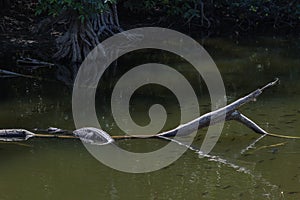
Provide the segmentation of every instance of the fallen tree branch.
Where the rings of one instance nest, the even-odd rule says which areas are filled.
[[[273,86],[279,82],[279,79],[274,80],[276,81],[271,82],[264,86],[222,108],[216,110],[205,114],[185,124],[179,126],[171,130],[155,135],[131,135],[115,136],[111,136],[102,130],[94,128],[84,128],[78,129],[74,131],[69,131],[55,128],[51,128],[43,130],[39,129],[34,129],[34,131],[42,132],[45,134],[38,134],[22,129],[8,129],[0,130],[0,140],[5,141],[23,141],[29,139],[33,137],[48,138],[79,138],[83,141],[88,143],[97,144],[106,144],[114,141],[114,139],[123,139],[146,138],[157,138],[162,139],[176,136],[179,132],[181,137],[182,136],[190,134],[195,131],[202,128],[222,122],[225,118],[226,121],[235,120],[243,124],[257,133],[270,136],[291,139],[300,139],[300,137],[294,136],[279,135],[277,134],[269,133],[260,127],[251,120],[236,110],[245,104],[251,101],[255,101],[256,99],[264,90]]]
[[[237,111],[232,114],[232,119],[233,119],[245,125],[249,128],[251,129],[255,132],[260,134],[267,135],[275,137],[290,139],[300,139],[300,137],[296,136],[282,135],[271,133],[270,133],[266,131],[260,127],[255,123],[251,120],[239,112]]]
[[[214,111],[210,112],[199,117],[194,120],[183,125],[181,125],[174,129],[166,132],[160,133],[159,135],[167,137],[172,137],[174,136],[180,131],[181,134],[191,133],[197,129],[203,128],[208,126],[211,125],[218,123],[224,119],[224,114],[225,116],[225,120],[233,120],[237,119],[237,117],[235,113],[235,111],[243,105],[251,101],[255,101],[256,99],[264,90],[273,86],[280,81],[279,80],[278,78],[274,81],[269,83],[263,87],[254,91],[251,93],[239,99],[224,107]]]

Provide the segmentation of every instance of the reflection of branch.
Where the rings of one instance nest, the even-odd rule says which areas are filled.
[[[157,135],[139,135],[111,136],[106,133],[102,130],[94,128],[84,128],[73,131],[71,131],[71,135],[67,135],[68,131],[63,130],[54,128],[47,129],[42,131],[42,130],[35,129],[34,131],[41,132],[46,132],[46,134],[37,134],[21,129],[16,129],[0,130],[0,140],[5,141],[15,141],[26,140],[33,137],[60,138],[79,138],[84,140],[82,141],[90,141],[89,143],[105,144],[114,139],[122,139],[145,138],[156,138],[173,137],[177,135],[180,136],[188,135],[199,129],[222,122],[222,121],[235,120],[245,125],[257,133],[276,137],[292,139],[300,139],[300,137],[294,136],[276,135],[278,134],[269,133],[260,127],[251,120],[236,110],[245,104],[251,101],[255,101],[256,99],[264,90],[273,86],[279,82],[279,78],[274,81],[269,83],[262,88],[258,89],[247,95],[220,109],[207,113],[185,124],[181,125],[174,129],[161,133]]]

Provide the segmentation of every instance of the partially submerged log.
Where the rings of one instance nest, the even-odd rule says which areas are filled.
[[[294,136],[288,136],[269,133],[260,127],[252,121],[238,111],[241,106],[251,101],[255,101],[256,99],[264,90],[273,86],[279,82],[279,79],[274,80],[276,81],[271,82],[264,86],[222,108],[216,110],[205,114],[185,124],[179,126],[171,130],[155,135],[133,135],[115,136],[111,136],[104,131],[99,129],[93,128],[84,128],[78,129],[74,131],[69,131],[55,128],[51,127],[45,130],[35,129],[34,131],[44,132],[44,134],[36,134],[26,130],[22,129],[16,129],[0,130],[0,140],[5,141],[23,141],[33,137],[48,138],[80,138],[84,142],[92,144],[101,145],[110,143],[114,142],[114,139],[122,139],[145,138],[158,138],[163,139],[176,136],[184,136],[190,134],[198,129],[212,125],[220,122],[225,119],[227,121],[231,120],[235,120],[245,125],[257,133],[265,135],[269,135],[275,137],[285,138],[292,139],[300,139],[300,137]],[[179,133],[180,131],[180,135],[176,135]]]
[[[24,129],[3,129],[5,130],[0,130],[0,140],[3,141],[23,141],[28,139],[34,136],[35,134],[31,132]]]
[[[50,127],[46,129],[41,129],[37,128],[33,129],[33,131],[41,133],[57,134],[69,134],[73,132],[70,132],[70,131],[57,128],[53,127]]]
[[[8,129],[0,130],[0,141],[10,142],[21,141],[25,141],[33,137],[42,138],[58,138],[71,139],[75,139],[79,138],[80,139],[84,142],[86,143],[98,145],[102,145],[114,142],[110,135],[108,135],[105,131],[98,129],[90,127],[78,129],[74,131],[73,130],[73,135],[65,135],[67,134],[61,135],[60,133],[65,133],[63,130],[51,127],[47,129],[48,131],[53,133],[57,133],[59,134],[38,134],[28,131],[24,129]]]
[[[104,131],[96,128],[83,128],[73,131],[73,132],[76,137],[80,138],[83,142],[91,144],[102,145],[114,142],[113,138],[108,134]]]

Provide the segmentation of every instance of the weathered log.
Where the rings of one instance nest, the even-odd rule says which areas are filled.
[[[33,131],[41,133],[57,134],[72,134],[72,131],[66,130],[61,129],[53,127],[48,127],[50,128],[44,129],[34,128]]]
[[[27,130],[23,129],[4,129],[0,130],[0,141],[4,141],[8,142],[15,141],[25,141],[33,137],[40,138],[61,138],[72,139],[79,138],[75,135],[69,135],[51,134],[37,134]]]
[[[31,132],[24,129],[3,129],[5,130],[0,130],[0,140],[3,141],[23,141],[28,139],[32,137],[34,137],[35,134]]]
[[[58,138],[71,139],[75,139],[80,138],[82,141],[87,143],[101,145],[113,142],[114,141],[107,133],[102,130],[94,128],[83,128],[73,131],[73,135],[63,135],[59,134],[59,133],[66,133],[64,132],[66,131],[51,127],[47,129],[49,133],[58,133],[58,134],[37,134],[26,130],[24,129],[8,129],[0,130],[0,141],[10,142],[17,141],[25,141],[32,137],[43,138]]]
[[[96,128],[83,128],[73,131],[73,132],[76,137],[80,138],[83,142],[91,144],[102,145],[114,142],[113,138],[108,134],[104,131]]]

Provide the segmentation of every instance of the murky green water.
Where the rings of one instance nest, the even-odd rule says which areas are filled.
[[[218,158],[199,158],[195,151],[189,150],[173,164],[158,171],[142,174],[130,174],[117,171],[102,164],[92,157],[78,140],[34,139],[20,143],[0,143],[1,171],[0,186],[0,199],[144,199],[300,199],[300,141],[266,137],[255,144],[255,148],[246,151],[244,150],[260,136],[237,122],[226,122],[220,139],[210,155]],[[298,120],[300,116],[300,60],[299,56],[300,42],[298,38],[255,37],[237,41],[232,39],[216,38],[206,40],[201,42],[215,61],[223,77],[229,102],[279,77],[281,81],[279,85],[263,93],[256,102],[250,103],[241,108],[242,112],[270,132],[300,136],[300,124]],[[71,106],[71,90],[58,83],[46,82],[21,78],[0,79],[0,128],[46,128],[50,126],[66,129],[74,129]],[[131,113],[136,122],[145,125],[149,120],[147,113],[149,106],[154,103],[161,103],[167,108],[168,118],[164,130],[177,126],[180,120],[178,106],[171,93],[163,88],[156,86],[140,89],[131,103]],[[199,98],[201,113],[209,111],[209,103],[205,86],[189,65],[171,56],[158,53],[150,55],[144,52],[139,55],[129,55],[117,64],[125,69],[131,65],[136,65],[149,61],[162,61],[176,68],[190,79]],[[112,135],[117,135],[121,133],[110,115],[109,93],[104,97],[102,93],[96,96],[98,116],[104,129]],[[167,141],[152,139],[147,140],[123,140],[116,143],[123,148],[137,152],[145,152],[165,146]],[[199,131],[192,145],[197,148],[201,146],[206,129]],[[106,88],[112,87],[110,81],[122,76],[118,74],[113,77],[107,75],[101,85]],[[265,148],[263,147],[284,142],[282,146]]]

